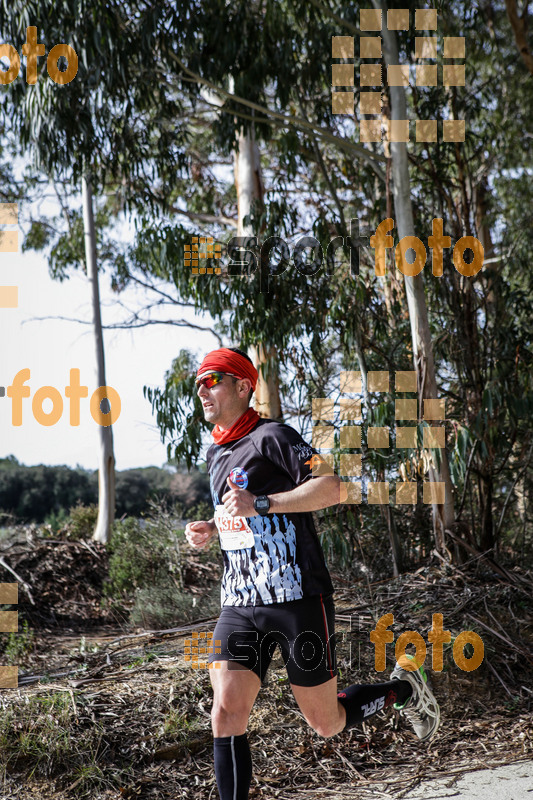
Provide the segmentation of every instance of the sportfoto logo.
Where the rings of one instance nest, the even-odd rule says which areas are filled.
[[[69,45],[62,43],[53,46],[48,55],[47,62],[47,70],[51,79],[59,85],[63,85],[72,81],[78,72],[78,58],[74,49]],[[45,55],[45,44],[37,42],[37,26],[28,26],[26,42],[22,47],[22,53],[26,58],[26,83],[31,84],[37,84],[37,58]],[[10,44],[2,43],[0,47],[0,67],[2,61],[9,61],[9,68],[0,68],[0,84],[5,85],[11,84],[19,75],[20,67],[20,57],[18,51]],[[60,58],[66,59],[67,67],[65,71],[61,71],[58,67],[58,62]]]
[[[193,669],[219,669],[220,661],[215,657],[221,654],[221,640],[214,640],[212,631],[195,631],[184,642],[184,660]],[[319,669],[323,663],[325,652],[323,642],[314,631],[305,631],[299,634],[297,644],[291,645],[283,632],[271,632],[285,639],[289,653],[288,658],[282,654],[285,666],[291,657],[299,668],[308,671]],[[454,637],[452,649],[454,662],[459,669],[469,672],[478,668],[484,660],[484,643],[480,636],[472,631],[463,631]],[[411,630],[401,633],[395,644],[395,658],[406,671],[413,671],[425,664],[427,650],[425,641],[419,633]],[[394,614],[388,613],[379,618],[374,629],[370,631],[369,638],[375,649],[375,670],[381,673],[386,667],[386,644],[394,641],[394,634],[389,628],[394,622]],[[432,670],[440,673],[444,668],[443,645],[452,643],[451,631],[443,629],[443,615],[435,612],[432,616],[432,626],[428,632],[427,638],[432,647]],[[345,616],[336,615],[337,622],[349,623],[349,631],[337,631],[328,638],[327,646],[336,648],[336,657],[346,657],[350,667],[354,666],[352,662],[352,649],[350,640],[348,653],[337,645],[346,643],[345,634],[352,634],[363,629],[361,618],[356,615]],[[261,662],[262,652],[271,646],[265,638],[258,649],[238,642],[235,653],[231,646],[231,633],[228,637],[228,648],[232,658],[228,667],[232,670],[232,661],[245,661],[250,664],[250,650],[256,658],[251,668]],[[407,646],[415,646],[415,654],[412,660],[406,657]],[[371,703],[366,708],[365,717],[379,709]],[[465,657],[464,649],[468,645],[473,652]],[[380,708],[389,704],[382,699]],[[249,651],[247,656],[243,655],[243,648]],[[207,660],[210,655],[216,659],[211,662]]]
[[[278,277],[288,270],[291,262],[299,273],[309,277],[315,275],[324,265],[324,251],[316,237],[304,236],[296,244],[292,253],[286,241],[279,237],[271,236],[260,246],[256,237],[232,237],[226,245],[229,262],[225,265],[207,266],[200,268],[193,266],[192,275],[220,273],[220,266],[226,266],[228,276],[253,274],[261,266],[261,291],[268,291],[268,281],[270,277]],[[394,258],[397,269],[406,276],[416,276],[425,268],[428,255],[425,245],[420,238],[413,236],[402,237],[396,246],[390,234],[396,224],[392,217],[379,222],[374,234],[370,236],[360,233],[360,220],[352,219],[350,223],[350,237],[337,236],[330,241],[326,249],[326,275],[331,275],[336,267],[337,253],[341,248],[350,253],[350,271],[352,276],[359,275],[361,246],[365,245],[374,250],[374,270],[376,275],[382,277],[386,275],[386,249],[394,249]],[[456,270],[465,277],[473,277],[482,269],[484,261],[484,249],[477,237],[465,236],[457,241],[453,249],[452,258]],[[444,234],[443,218],[434,218],[432,222],[432,234],[428,236],[427,244],[432,253],[431,259],[432,273],[435,277],[442,277],[444,251],[452,247],[451,237]],[[218,253],[200,254],[204,259],[220,258],[222,254]],[[188,268],[191,264],[190,254],[186,249],[184,264]],[[465,259],[466,250],[473,255],[469,260]],[[409,250],[415,255],[408,258]],[[192,264],[199,264],[197,259]]]
[[[64,403],[60,392],[52,386],[43,386],[36,391],[32,399],[32,410],[35,421],[44,426],[53,426],[62,418]],[[104,427],[110,426],[118,420],[121,410],[121,400],[119,394],[112,386],[100,386],[92,394],[90,400],[90,413],[96,423]],[[25,385],[30,378],[30,368],[21,369],[14,377],[12,384],[7,387],[7,395],[12,401],[12,426],[21,426],[23,421],[23,398],[30,398],[31,391],[29,386]],[[88,397],[88,387],[80,384],[80,370],[73,367],[70,371],[70,384],[64,388],[65,397],[69,399],[70,426],[80,426],[80,399]],[[50,411],[44,411],[44,404],[48,400],[53,405]],[[4,386],[0,386],[0,398],[4,397],[6,393]],[[107,407],[102,410],[102,404]]]
[[[410,142],[410,121],[406,119],[382,119],[382,38],[379,34],[383,29],[383,15],[380,9],[360,9],[360,30],[374,34],[360,37],[359,87],[360,142],[364,143],[381,142],[383,137],[390,142]],[[416,62],[413,82],[409,64],[392,64],[387,66],[387,82],[389,87],[434,87],[439,85],[438,48],[438,36],[415,36],[415,52],[411,55]],[[354,116],[355,96],[355,81],[354,36],[333,36],[332,41],[332,57],[344,63],[332,63],[332,114]],[[465,38],[443,36],[442,85],[446,87],[465,87]],[[438,142],[438,123],[436,119],[417,119],[415,127],[415,142],[434,143]],[[442,124],[442,142],[465,142],[465,119],[443,119]],[[390,31],[408,31],[410,26],[410,9],[391,9],[387,11],[386,29]],[[420,31],[437,31],[437,9],[416,9],[415,14],[415,30]],[[339,91],[336,87],[349,87]]]

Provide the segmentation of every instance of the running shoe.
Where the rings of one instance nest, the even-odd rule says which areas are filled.
[[[436,699],[430,688],[427,674],[421,665],[414,671],[405,670],[401,665],[403,656],[390,675],[391,680],[395,679],[408,681],[412,685],[413,693],[403,704],[395,703],[394,708],[400,711],[406,718],[413,728],[418,738],[422,741],[428,741],[433,737],[440,725],[440,709]],[[405,658],[415,661],[412,655],[404,654]]]

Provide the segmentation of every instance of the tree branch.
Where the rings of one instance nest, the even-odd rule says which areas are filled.
[[[186,67],[176,54],[169,52],[169,57],[177,63],[185,73],[192,77],[196,83],[207,86],[214,91],[229,99],[263,113],[268,117],[296,127],[300,127],[315,132],[324,139],[331,142],[344,149],[348,150],[369,163],[383,181],[385,181],[385,176],[376,162],[386,162],[386,157],[374,153],[370,153],[367,149],[360,145],[352,143],[348,140],[330,133],[322,128],[314,125],[299,117],[285,115],[233,94],[205,79],[201,76]]]
[[[533,455],[533,444],[532,442],[525,465],[516,477],[510,489],[503,507],[498,525],[496,529],[494,539],[498,540],[503,521],[511,498],[516,485],[526,472],[529,467],[532,455]]]
[[[141,286],[160,295],[164,298],[170,303],[174,305],[179,305],[185,307],[195,307],[194,304],[188,303],[183,302],[176,299],[162,290],[156,287],[152,284],[146,282],[142,280],[134,275],[130,275],[131,280]]]
[[[237,220],[229,217],[198,213],[190,212],[186,211],[175,206],[171,206],[169,210],[176,214],[184,216],[192,220],[209,223],[218,223],[230,226],[237,229]]]
[[[126,322],[109,325],[102,325],[102,329],[132,329],[161,324],[182,327],[187,327],[192,329],[211,333],[218,341],[220,346],[222,346],[222,340],[219,334],[214,331],[210,326],[199,326],[185,320],[141,320],[137,317],[138,321],[134,324]],[[22,324],[33,321],[58,320],[74,322],[78,324],[89,325],[93,325],[92,321],[88,321],[57,315],[56,316],[50,315],[51,316],[37,317],[22,321]]]
[[[319,0],[308,0],[311,4],[322,12],[331,19],[339,24],[352,34],[360,36],[362,31],[348,21],[343,19],[332,11]]]

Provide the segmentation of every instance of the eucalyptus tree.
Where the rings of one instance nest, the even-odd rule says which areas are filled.
[[[404,277],[411,329],[411,335],[414,367],[416,371],[420,406],[426,398],[436,398],[438,394],[434,357],[423,280],[420,274],[408,274],[406,267]],[[396,222],[399,238],[414,237],[415,233],[411,195],[411,187],[406,142],[391,140],[389,145],[392,170],[392,182]],[[430,479],[444,483],[444,503],[433,502],[433,515],[435,543],[439,552],[445,552],[445,530],[452,528],[454,521],[454,497],[446,449],[441,450],[440,466],[430,469]],[[387,67],[400,64],[396,33],[387,26],[386,18],[388,9],[385,1],[373,0],[373,6],[382,13],[382,36],[384,61]],[[405,89],[400,85],[389,85],[389,92],[391,121],[408,119]]]
[[[456,442],[451,467],[457,489],[457,517],[467,541],[486,552],[497,546],[502,533],[501,523],[507,514],[516,476],[527,470],[530,436],[529,418],[533,412],[531,385],[531,318],[524,310],[531,304],[530,255],[524,231],[531,227],[531,188],[532,139],[530,107],[533,102],[533,82],[515,46],[504,2],[487,5],[457,4],[455,14],[446,15],[445,35],[466,37],[466,88],[440,90],[440,104],[445,113],[466,119],[465,143],[439,148],[439,157],[418,162],[416,173],[416,213],[422,226],[430,228],[433,217],[443,217],[445,230],[455,240],[466,235],[476,235],[486,251],[483,269],[470,279],[460,276],[452,264],[451,251],[445,252],[443,276],[426,284],[434,322],[443,331],[434,338],[436,356],[441,364],[452,419],[461,420],[454,433]]]
[[[257,242],[257,238],[253,236],[253,228],[250,221],[254,207],[260,211],[264,209],[264,195],[265,191],[259,150],[255,137],[255,130],[253,125],[249,131],[238,130],[234,153],[234,177],[237,200],[237,237],[245,249]],[[282,419],[279,386],[279,376],[276,350],[261,342],[249,347],[249,353],[258,371],[258,379],[255,391],[255,407],[260,415],[268,418]],[[201,95],[211,105],[223,107],[225,100],[218,97],[216,93],[203,89]],[[233,88],[233,79],[230,75],[230,88]]]
[[[437,508],[436,544],[441,551],[446,547],[446,530],[454,543],[464,535],[467,541],[479,527],[478,545],[485,551],[495,545],[492,524],[494,477],[508,464],[510,447],[504,446],[496,459],[497,420],[507,419],[513,440],[529,407],[529,389],[517,400],[498,358],[498,346],[502,352],[519,343],[508,326],[502,332],[500,323],[507,318],[505,303],[494,303],[496,285],[504,298],[513,294],[523,299],[525,281],[515,273],[495,282],[494,270],[505,275],[507,267],[500,248],[493,248],[486,226],[493,225],[493,246],[499,230],[507,230],[506,217],[494,213],[498,204],[510,202],[496,188],[502,185],[501,169],[507,170],[505,183],[524,197],[524,210],[529,207],[525,188],[530,176],[523,173],[531,163],[531,81],[516,51],[503,2],[480,6],[459,2],[438,9],[439,71],[442,63],[442,36],[466,36],[466,89],[440,86],[429,89],[412,88],[407,98],[403,87],[384,86],[384,126],[391,119],[435,119],[439,124],[439,141],[434,144],[412,143],[413,122],[409,149],[402,143],[384,143],[383,151],[390,159],[390,185],[399,237],[416,234],[423,240],[430,234],[434,217],[444,218],[445,232],[455,239],[476,235],[487,244],[486,266],[477,276],[460,277],[451,259],[451,250],[444,253],[444,274],[436,279],[426,272],[425,287],[420,276],[404,277],[411,329],[412,352],[425,367],[425,396],[437,396],[435,377],[439,373],[439,389],[447,399],[449,414],[448,429],[455,425],[455,437],[448,437],[457,492],[452,494],[447,459],[436,452],[433,479],[443,470],[448,504]],[[412,29],[398,34],[385,29],[386,4],[375,3],[383,12],[383,65],[406,63],[414,73],[415,34],[413,27],[415,4],[407,4]],[[453,499],[462,514],[469,473],[475,476],[478,490],[479,526],[473,512],[471,529],[454,523]],[[337,6],[313,0],[313,4],[339,23],[337,33],[359,36],[356,17]],[[442,118],[466,118],[466,142],[442,143]],[[393,216],[386,189],[376,203],[382,209],[381,218]],[[519,352],[527,359],[527,339],[520,338]],[[495,372],[502,372],[503,383],[496,389]],[[524,447],[519,463],[526,465],[528,446]],[[505,74],[500,93],[493,90]],[[489,405],[499,408],[497,414],[488,411]],[[454,333],[461,346],[453,346]],[[463,457],[466,442],[471,450]],[[402,316],[402,302],[395,307]],[[486,347],[488,330],[492,344]],[[376,152],[382,145],[369,145]],[[517,138],[523,145],[516,149]]]
[[[22,41],[36,27],[34,51],[40,57],[46,50],[37,37],[42,34],[47,44],[68,41],[71,50],[58,59],[64,68],[37,59],[27,50],[27,81],[20,78],[12,82],[3,97],[2,112],[17,138],[22,155],[32,154],[34,167],[42,171],[53,181],[64,179],[82,184],[86,268],[92,288],[91,294],[98,380],[100,386],[106,387],[103,340],[99,299],[96,230],[94,224],[93,193],[112,181],[119,192],[121,179],[126,175],[130,182],[146,182],[145,170],[164,152],[165,162],[160,174],[169,174],[176,163],[176,137],[170,146],[164,127],[159,124],[156,137],[148,125],[139,123],[151,77],[141,66],[146,29],[139,31],[137,10],[123,3],[66,0],[43,2],[0,2],[0,28],[11,41]],[[94,539],[107,542],[114,518],[115,496],[112,428],[109,422],[109,401],[104,389],[100,406],[99,495],[99,512]],[[55,70],[54,82],[47,76],[45,68]]]

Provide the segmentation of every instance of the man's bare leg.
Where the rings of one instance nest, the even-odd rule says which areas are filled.
[[[252,762],[246,732],[250,712],[261,685],[259,677],[253,672],[237,662],[219,661],[210,665],[209,673],[214,692],[214,697],[211,717],[214,740],[214,759],[216,780],[221,800],[247,800],[252,774]]]
[[[225,737],[235,735],[242,735],[246,730],[250,713],[260,688],[261,682],[258,676],[253,672],[237,662],[219,661],[210,664],[209,673],[214,693],[213,707],[211,712],[213,735],[217,737]]]
[[[344,729],[346,722],[346,711],[337,698],[337,676],[315,687],[307,687],[291,684],[292,691],[301,711],[309,725],[321,736],[328,737],[335,735]]]

